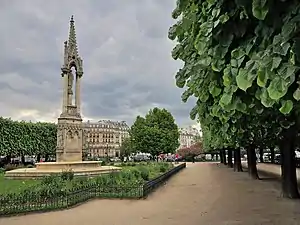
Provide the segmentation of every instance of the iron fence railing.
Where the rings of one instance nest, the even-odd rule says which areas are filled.
[[[12,215],[17,214],[33,212],[38,212],[55,210],[69,208],[94,198],[116,198],[137,199],[145,197],[172,176],[187,166],[183,163],[173,168],[167,172],[154,179],[149,181],[142,185],[128,186],[121,185],[117,186],[101,186],[98,184],[90,184],[83,187],[71,189],[67,193],[63,191],[59,193],[52,194],[51,191],[43,193],[26,192],[22,192],[22,194],[7,194],[0,197],[0,216]]]
[[[143,185],[143,197],[147,197],[149,193],[150,193],[156,189],[157,187],[166,182],[169,178],[177,173],[183,169],[186,168],[186,163],[183,163],[177,166],[165,173],[147,182]]]

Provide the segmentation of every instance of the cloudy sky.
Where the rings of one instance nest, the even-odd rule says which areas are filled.
[[[84,75],[82,85],[82,112],[84,119],[96,120],[101,119],[126,120],[130,125],[137,115],[144,115],[152,106],[164,107],[171,111],[181,126],[195,123],[189,119],[189,112],[195,102],[183,104],[180,97],[182,90],[176,87],[174,77],[176,72],[181,66],[181,62],[174,61],[170,55],[171,50],[174,45],[167,37],[168,28],[174,23],[171,17],[171,13],[175,5],[176,0],[65,0],[61,1],[55,0],[50,1],[42,0],[0,0],[0,116],[29,120],[55,121],[61,110],[62,84],[60,67],[63,59],[63,43],[68,37],[70,16],[74,14],[79,52],[84,61]]]

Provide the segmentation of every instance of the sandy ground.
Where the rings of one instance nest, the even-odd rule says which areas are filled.
[[[188,164],[187,168],[169,180],[167,184],[159,189],[145,200],[94,200],[75,208],[69,210],[7,218],[0,218],[0,225],[95,225],[176,225],[197,225],[201,224],[206,225],[234,225],[238,224],[245,225],[258,225],[263,224],[278,225],[276,224],[289,225],[300,224],[300,200],[296,201],[280,198],[280,185],[270,179],[255,181],[249,179],[247,173],[235,173],[230,169],[215,163],[196,163],[194,164]]]

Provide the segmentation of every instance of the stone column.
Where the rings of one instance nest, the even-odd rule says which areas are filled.
[[[80,115],[80,83],[81,81],[79,76],[77,74],[76,77],[76,87],[75,100],[75,104],[77,108],[77,111]]]
[[[65,73],[63,77],[63,102],[62,111],[63,113],[67,112],[68,98],[68,74]]]

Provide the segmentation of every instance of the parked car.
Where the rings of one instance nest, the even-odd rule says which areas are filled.
[[[150,161],[150,157],[149,157],[146,155],[135,155],[133,158],[135,162]]]

